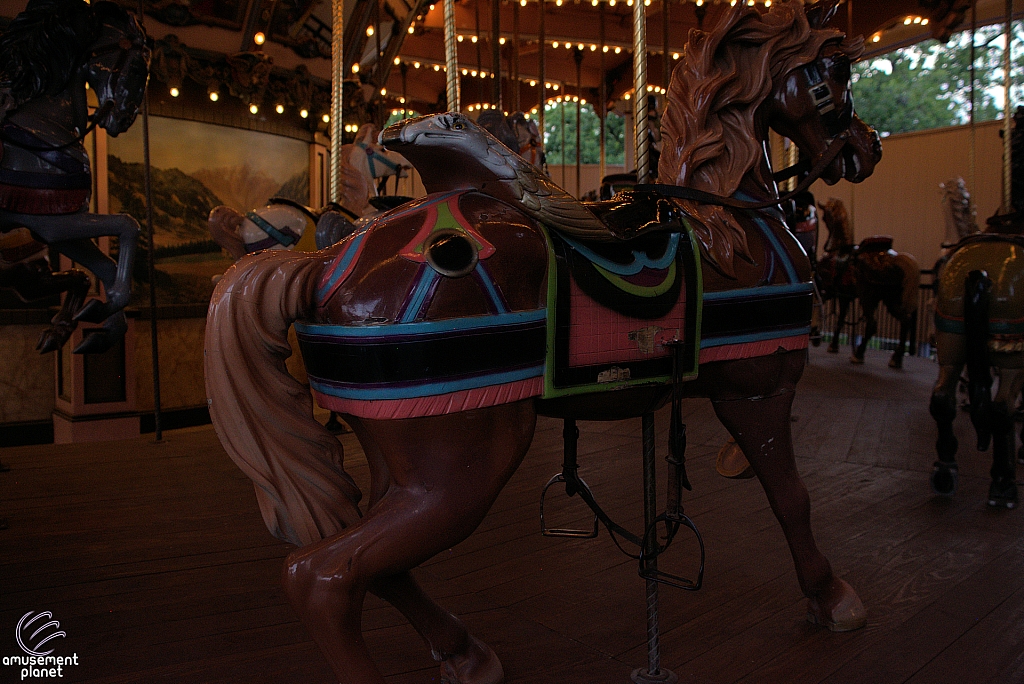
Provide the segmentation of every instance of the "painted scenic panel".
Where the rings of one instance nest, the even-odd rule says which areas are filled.
[[[158,298],[164,304],[206,303],[212,291],[211,277],[223,272],[231,262],[210,238],[206,220],[212,208],[222,203],[242,212],[264,205],[270,197],[281,196],[308,204],[308,144],[302,141],[269,134],[202,123],[154,116],[150,118],[150,150]],[[144,224],[146,214],[141,125],[134,126],[125,134],[108,140],[108,164],[110,211],[129,213]],[[147,287],[141,282],[135,298],[142,297]],[[145,280],[144,269],[136,269],[137,277]]]

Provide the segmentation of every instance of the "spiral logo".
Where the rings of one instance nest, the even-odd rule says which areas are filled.
[[[51,654],[54,649],[44,651],[40,650],[53,639],[66,637],[65,631],[59,631],[60,625],[58,621],[52,619],[52,613],[48,611],[36,613],[29,611],[19,620],[16,631],[17,643],[25,653],[31,656],[45,656]]]

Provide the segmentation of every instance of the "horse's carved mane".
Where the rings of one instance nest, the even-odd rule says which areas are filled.
[[[829,237],[824,247],[825,253],[833,253],[844,247],[852,245],[854,241],[853,227],[844,204],[840,199],[832,197],[819,205],[822,210],[822,218],[829,232]]]
[[[838,30],[812,28],[799,2],[776,2],[765,15],[741,2],[723,13],[717,26],[707,31],[692,30],[681,61],[673,71],[662,125],[663,145],[659,174],[661,182],[695,188],[726,197],[735,194],[742,180],[764,157],[763,132],[756,130],[755,113],[776,86],[791,70],[815,60],[825,42],[835,42],[853,60],[863,51],[863,39],[847,40]],[[718,206],[690,204],[687,208],[703,224],[697,230],[706,258],[723,274],[734,277],[732,262],[736,254],[750,260],[744,231],[728,211]]]

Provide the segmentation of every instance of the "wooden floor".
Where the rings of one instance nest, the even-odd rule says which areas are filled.
[[[936,367],[927,360],[909,359],[903,372],[889,371],[883,352],[869,352],[867,365],[856,367],[817,348],[799,388],[793,428],[800,468],[811,493],[816,537],[838,572],[856,587],[869,611],[869,625],[856,633],[833,634],[809,624],[783,536],[756,480],[724,480],[713,471],[714,454],[726,435],[705,401],[687,404],[690,473],[695,489],[683,501],[708,543],[705,587],[696,593],[663,588],[661,610],[663,661],[683,682],[765,684],[826,683],[999,684],[1024,682],[1024,510],[994,511],[985,506],[989,458],[973,451],[966,415],[957,420],[962,449],[960,490],[953,500],[935,498],[927,485],[936,431],[926,409]],[[262,523],[251,485],[223,453],[211,427],[174,431],[159,445],[149,437],[130,442],[2,449],[0,457],[13,471],[0,475],[0,515],[10,519],[10,529],[0,532],[0,657],[20,653],[14,638],[15,624],[26,611],[51,611],[67,634],[54,654],[79,654],[61,682],[333,683],[330,670],[287,604],[279,583],[281,560],[291,548],[270,538]],[[416,571],[424,586],[494,648],[504,663],[508,683],[627,683],[632,668],[646,664],[644,590],[634,562],[619,554],[604,531],[595,541],[551,539],[539,535],[538,503],[541,487],[560,464],[560,423],[542,419],[531,452],[475,535]],[[612,515],[636,530],[640,517],[639,421],[582,424],[582,473]],[[392,684],[439,681],[438,671],[417,636],[396,611],[371,596],[363,619],[368,641]],[[355,439],[344,435],[348,470],[364,485],[368,472]],[[692,543],[674,546],[662,566],[688,573],[694,560]],[[0,665],[0,682],[18,681],[17,669]],[[658,414],[659,448],[663,448],[668,414]]]

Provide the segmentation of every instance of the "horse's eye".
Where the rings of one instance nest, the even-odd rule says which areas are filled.
[[[453,124],[452,128],[455,130],[462,130],[466,127],[465,126],[462,122],[457,122]]]

